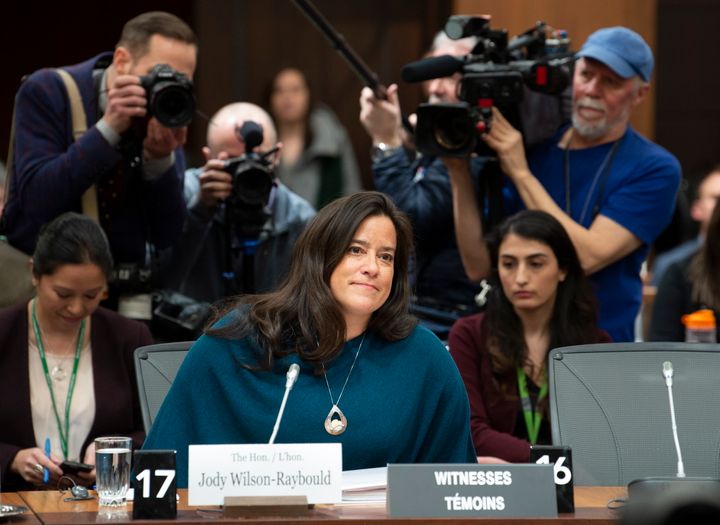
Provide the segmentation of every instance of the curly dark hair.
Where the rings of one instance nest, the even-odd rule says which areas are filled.
[[[412,250],[412,231],[409,220],[386,195],[378,192],[358,192],[332,202],[320,210],[301,235],[295,245],[288,276],[275,292],[241,297],[230,307],[238,312],[229,324],[209,329],[207,334],[224,338],[254,336],[265,353],[257,359],[261,368],[270,368],[275,357],[297,352],[303,360],[316,364],[316,368],[338,355],[347,337],[345,319],[339,304],[332,294],[329,283],[333,272],[345,255],[360,224],[369,217],[387,216],[394,224],[397,241],[391,290],[387,301],[371,316],[367,329],[388,341],[396,341],[407,337],[416,325],[416,319],[409,314],[410,285],[409,280],[409,257]]]

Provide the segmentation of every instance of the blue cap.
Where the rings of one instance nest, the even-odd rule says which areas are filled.
[[[651,49],[639,34],[625,27],[617,26],[616,27],[604,28],[592,33],[576,56],[590,58],[603,63],[624,79],[638,75],[645,81],[649,81],[653,69],[654,61]]]

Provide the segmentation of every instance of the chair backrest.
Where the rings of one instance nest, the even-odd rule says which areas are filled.
[[[579,485],[624,485],[635,479],[652,476],[674,476],[677,471],[677,458],[672,430],[668,390],[662,371],[664,362],[671,361],[674,371],[672,388],[679,441],[687,476],[720,477],[720,345],[685,343],[612,343],[606,344],[571,346],[552,350],[549,359],[549,397],[553,444],[571,446],[575,483]]]
[[[144,346],[136,349],[134,353],[135,370],[141,410],[145,432],[148,433],[164,399],[171,386],[182,363],[189,349],[195,341],[185,341]]]

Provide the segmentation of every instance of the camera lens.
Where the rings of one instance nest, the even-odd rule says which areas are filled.
[[[461,150],[468,147],[473,138],[473,134],[472,123],[467,114],[460,114],[456,112],[438,113],[435,125],[433,135],[438,144],[447,150],[452,151]]]
[[[270,170],[266,167],[254,161],[249,161],[238,166],[234,174],[235,196],[239,203],[250,206],[263,206],[267,203],[272,186],[272,175]]]
[[[195,100],[191,90],[175,82],[161,82],[156,84],[153,88],[149,106],[152,115],[164,126],[170,128],[174,128],[187,126],[192,120],[195,110]]]

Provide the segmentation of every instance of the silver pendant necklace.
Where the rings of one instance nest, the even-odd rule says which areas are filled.
[[[66,356],[61,356],[56,365],[52,367],[50,371],[50,375],[52,379],[58,382],[64,381],[67,377],[67,372],[64,367],[66,360]]]
[[[325,430],[331,435],[336,436],[342,434],[347,428],[348,422],[346,417],[338,405],[344,392],[345,388],[352,373],[365,339],[365,333],[364,333],[349,372],[344,383],[340,393],[336,401],[334,400],[329,383],[324,365],[322,362],[323,373],[328,390],[332,406],[327,416],[324,421]]]

